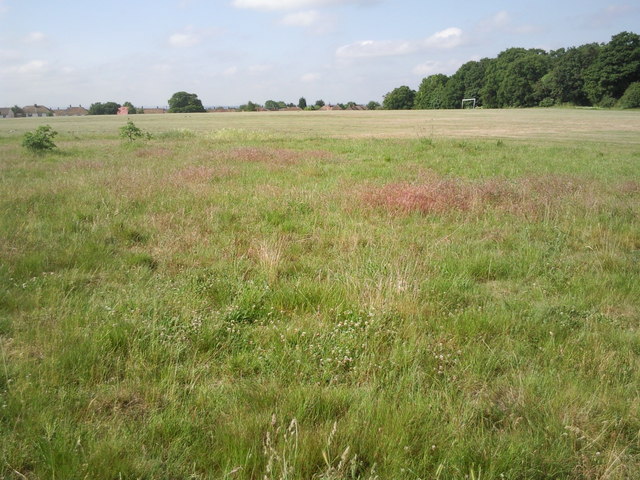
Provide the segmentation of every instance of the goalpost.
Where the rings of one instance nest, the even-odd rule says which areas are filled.
[[[467,98],[462,100],[462,102],[461,106],[463,110],[465,107],[465,103],[472,103],[472,108],[475,109],[476,107],[476,98]]]

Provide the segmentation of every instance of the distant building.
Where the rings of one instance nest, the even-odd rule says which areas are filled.
[[[140,110],[145,114],[162,114],[166,113],[166,109],[157,107],[155,108],[151,108],[141,107]]]
[[[7,108],[3,107],[1,108],[0,109],[0,118],[13,118],[16,116],[11,108]]]
[[[84,116],[89,114],[88,110],[81,106],[75,107],[70,106],[65,109],[57,109],[53,110],[53,116]]]
[[[53,112],[48,108],[40,105],[35,104],[33,105],[26,106],[22,108],[26,117],[40,117],[53,116]]]
[[[125,106],[122,106],[118,108],[117,115],[128,115],[129,113],[129,108]]]
[[[338,106],[336,105],[332,106],[330,105],[326,105],[322,107],[318,110],[325,111],[339,111],[343,110]]]

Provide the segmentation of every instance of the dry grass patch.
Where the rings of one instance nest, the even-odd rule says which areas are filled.
[[[279,166],[287,166],[297,164],[305,160],[325,160],[333,157],[329,152],[318,150],[306,151],[302,151],[287,149],[277,149],[253,147],[239,147],[226,152],[225,156],[227,160],[239,162],[262,163]]]
[[[587,194],[591,189],[586,181],[557,176],[529,177],[515,180],[499,179],[492,179],[481,181],[473,181],[457,178],[444,178],[434,174],[414,183],[404,182],[391,183],[378,188],[370,187],[361,193],[362,201],[366,204],[394,212],[405,213],[439,214],[455,211],[463,212],[474,211],[481,211],[487,208],[494,208],[529,217],[537,218],[551,207],[557,206],[570,196],[581,197],[586,202],[588,198]]]
[[[139,150],[135,152],[135,156],[139,158],[166,158],[172,153],[170,149],[162,147],[150,147]]]
[[[213,167],[205,166],[190,165],[173,172],[168,178],[168,183],[174,186],[197,185],[210,182],[210,181],[229,177],[236,173],[235,169],[230,167],[224,166]]]

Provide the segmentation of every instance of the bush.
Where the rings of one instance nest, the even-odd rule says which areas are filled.
[[[126,125],[120,127],[120,137],[124,139],[128,139],[130,141],[140,138],[146,137],[147,139],[151,139],[151,133],[143,131],[139,128],[130,120],[128,120]]]
[[[619,106],[622,108],[640,108],[640,82],[631,83],[619,101]]]
[[[616,101],[613,97],[606,96],[602,98],[602,99],[598,104],[599,107],[604,108],[611,108],[615,107],[616,103]]]
[[[52,129],[52,127],[48,125],[41,125],[33,132],[27,132],[24,136],[22,146],[35,153],[40,153],[52,150],[56,148],[53,138],[59,133]]]
[[[545,97],[544,99],[540,101],[539,106],[542,107],[548,108],[549,107],[553,107],[555,104],[555,100],[551,97]]]

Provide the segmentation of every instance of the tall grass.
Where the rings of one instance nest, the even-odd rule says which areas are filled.
[[[640,337],[638,333],[640,196],[637,142],[567,141],[547,145],[534,141],[428,138],[331,138],[315,134],[293,138],[269,129],[230,128],[215,133],[169,128],[153,140],[123,145],[93,120],[76,137],[61,138],[60,152],[34,157],[20,149],[18,136],[7,135],[0,144],[0,430],[0,471],[5,478],[461,479],[526,478],[620,479],[640,477]]]

